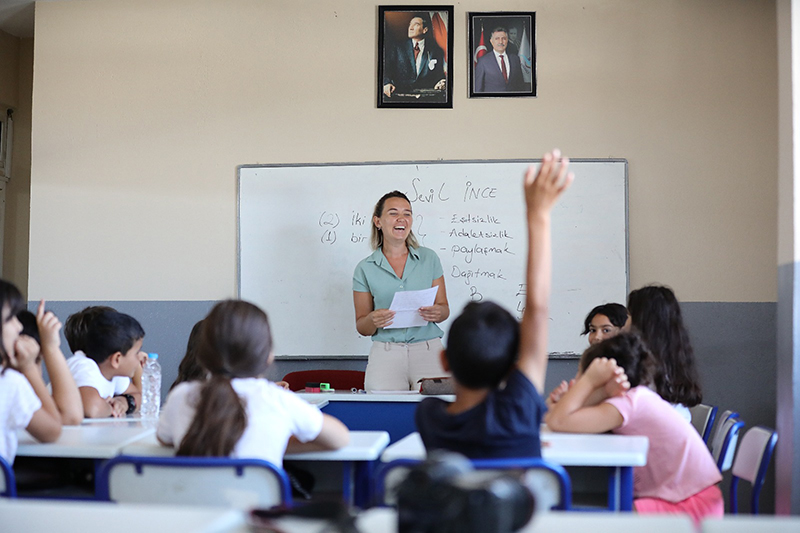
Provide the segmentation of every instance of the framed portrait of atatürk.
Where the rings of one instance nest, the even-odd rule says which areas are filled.
[[[377,105],[381,108],[452,108],[453,72],[451,57],[453,46],[453,6],[379,6]]]
[[[536,12],[492,12],[490,13],[468,13],[468,37],[470,62],[469,69],[469,97],[537,97],[536,40]]]

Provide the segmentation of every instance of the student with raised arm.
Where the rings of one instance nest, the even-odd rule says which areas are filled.
[[[22,335],[30,337],[37,343],[37,354],[35,358],[41,375],[42,369],[41,362],[46,367],[50,381],[52,396],[61,415],[63,425],[79,425],[83,419],[83,407],[80,393],[72,376],[61,348],[60,332],[62,325],[57,316],[52,311],[45,311],[45,302],[41,299],[35,315],[26,310],[19,313],[18,317],[23,326]]]
[[[527,171],[524,179],[528,240],[526,305],[520,325],[507,310],[491,302],[470,303],[450,327],[446,349],[441,352],[442,365],[453,374],[457,398],[451,404],[436,398],[424,399],[416,413],[417,428],[427,449],[445,449],[458,452],[472,458],[537,457],[541,455],[539,429],[546,408],[541,395],[544,385],[547,364],[548,308],[551,284],[551,211],[556,201],[572,182],[574,176],[568,171],[568,160],[556,150],[544,155],[538,172],[533,164]]]
[[[59,409],[47,390],[35,361],[38,351],[35,341],[29,337],[21,336],[22,326],[16,315],[25,308],[21,293],[13,284],[0,280],[0,303],[2,310],[0,325],[2,340],[0,347],[0,431],[0,457],[13,464],[17,448],[17,430],[26,429],[33,437],[42,442],[51,442],[57,440],[61,433],[62,424]]]

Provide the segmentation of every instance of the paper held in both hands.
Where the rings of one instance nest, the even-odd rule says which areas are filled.
[[[404,291],[395,293],[389,309],[396,313],[390,325],[385,326],[385,329],[415,327],[424,326],[428,323],[419,313],[419,307],[433,306],[438,290],[438,286],[422,290]]]

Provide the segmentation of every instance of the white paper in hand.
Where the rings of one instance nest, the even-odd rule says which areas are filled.
[[[426,325],[427,321],[421,317],[418,311],[420,307],[430,306],[434,304],[435,298],[438,291],[438,286],[427,289],[411,291],[395,292],[393,300],[389,309],[396,312],[391,325],[385,326],[386,329],[416,327]]]

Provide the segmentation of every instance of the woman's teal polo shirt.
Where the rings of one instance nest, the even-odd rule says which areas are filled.
[[[372,294],[374,309],[388,309],[396,291],[419,290],[430,288],[435,280],[443,276],[443,269],[435,251],[424,247],[416,248],[409,247],[409,252],[404,269],[402,279],[398,277],[380,248],[359,263],[355,270],[353,278],[353,290],[357,292],[368,292]],[[373,341],[400,343],[415,343],[443,337],[443,331],[433,321],[424,326],[408,328],[389,329],[379,328],[372,337]]]

